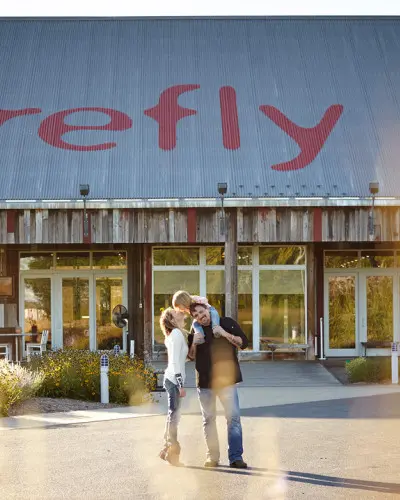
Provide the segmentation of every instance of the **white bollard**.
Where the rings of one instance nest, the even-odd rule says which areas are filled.
[[[391,346],[391,355],[392,353],[391,362],[392,380],[392,384],[398,384],[399,380],[398,373],[398,369],[399,343],[397,342],[393,342]]]
[[[115,356],[119,356],[120,352],[120,347],[119,345],[115,345],[113,349],[114,350],[114,354]]]
[[[132,340],[130,342],[130,357],[133,358],[134,358],[135,352],[135,342],[136,341]]]
[[[108,375],[109,369],[109,359],[107,354],[103,354],[100,359],[100,374],[101,404],[109,404],[109,379]]]

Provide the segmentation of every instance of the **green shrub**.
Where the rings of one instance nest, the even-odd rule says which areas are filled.
[[[43,382],[39,392],[39,396],[50,397],[60,397],[94,401],[100,401],[100,357],[105,352],[93,352],[88,350],[66,349],[57,351],[45,353],[41,356],[33,356],[27,366],[30,370],[39,371],[43,374]],[[136,358],[133,359],[126,355],[115,356],[107,351],[109,358],[109,390],[110,402],[125,404],[140,404],[145,396],[155,389],[155,378],[152,368],[146,367],[142,361]]]
[[[353,383],[362,382],[377,383],[389,380],[391,380],[391,358],[383,357],[374,357],[372,358],[357,358],[347,363],[346,364],[346,370],[349,382]]]
[[[11,407],[20,403],[34,396],[40,388],[43,378],[38,372],[30,371],[23,367],[17,364],[15,365],[4,360],[0,360],[0,416],[7,416]]]

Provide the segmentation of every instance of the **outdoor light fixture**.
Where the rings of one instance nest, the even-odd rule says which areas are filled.
[[[225,234],[226,228],[225,220],[224,201],[224,196],[227,192],[227,184],[226,182],[224,183],[218,183],[217,186],[218,192],[221,198],[222,216],[220,220],[220,234]]]
[[[90,188],[88,184],[80,184],[80,194],[83,198],[84,206],[84,230],[83,232],[85,237],[89,236],[89,227],[88,218],[86,210],[86,201],[88,194],[89,196]]]
[[[375,181],[373,181],[369,183],[369,190],[372,196],[372,204],[368,219],[369,233],[369,241],[374,241],[375,239],[375,234],[374,213],[374,206],[376,193],[377,195],[379,191],[379,182]]]

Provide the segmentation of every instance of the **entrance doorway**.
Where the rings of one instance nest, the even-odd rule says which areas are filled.
[[[389,343],[398,339],[399,331],[394,326],[399,324],[399,288],[400,272],[396,270],[379,270],[361,269],[348,272],[347,271],[325,273],[324,298],[324,351],[326,356],[349,357],[366,355],[389,355],[389,348],[380,346],[383,343]],[[379,347],[366,349],[365,342]]]

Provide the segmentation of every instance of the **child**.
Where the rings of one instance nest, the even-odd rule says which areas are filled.
[[[215,326],[219,326],[220,320],[217,310],[209,304],[207,298],[191,295],[187,291],[180,290],[175,293],[172,300],[173,309],[190,314],[189,308],[192,303],[200,303],[205,305],[209,308],[211,321],[211,326],[214,331]],[[195,357],[196,345],[204,343],[205,340],[204,331],[202,327],[198,321],[194,321],[192,325],[195,333],[200,335],[195,336],[189,355],[192,360]],[[214,335],[217,339],[220,335],[218,333],[214,332]]]

